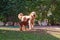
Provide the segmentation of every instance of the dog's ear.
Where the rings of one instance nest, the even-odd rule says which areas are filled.
[[[35,18],[37,18],[37,14],[35,14]]]
[[[20,18],[20,21],[23,15],[23,13],[19,13],[18,16],[19,20]]]

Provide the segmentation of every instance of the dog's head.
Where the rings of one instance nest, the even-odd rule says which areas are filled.
[[[32,18],[36,18],[36,12],[31,12],[30,15]]]

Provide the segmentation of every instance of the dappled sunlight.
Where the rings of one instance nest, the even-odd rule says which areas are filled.
[[[60,33],[56,32],[52,32],[48,31],[46,32],[53,36],[60,39]]]
[[[54,28],[56,29],[52,28],[50,29],[49,30],[48,28],[47,33],[55,37],[60,39],[60,28]]]
[[[14,28],[4,27],[0,27],[0,30],[10,30],[15,31],[19,31],[19,28]]]

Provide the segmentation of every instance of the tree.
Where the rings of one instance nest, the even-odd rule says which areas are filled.
[[[21,12],[24,14],[28,15],[29,14],[31,13],[29,12],[36,11],[37,15],[38,15],[37,20],[42,19],[42,20],[48,17],[47,16],[47,15],[50,8],[51,8],[51,11],[54,16],[56,22],[57,21],[60,19],[59,16],[60,16],[59,14],[60,12],[59,11],[60,7],[59,9],[60,5],[60,1],[56,0],[48,0],[50,1],[46,0],[0,0],[0,10],[1,8],[0,12],[1,16],[0,14],[0,20],[2,15],[3,19],[1,20],[0,21],[4,20],[7,21],[11,21],[15,22],[16,21],[17,23],[18,20],[17,15]]]

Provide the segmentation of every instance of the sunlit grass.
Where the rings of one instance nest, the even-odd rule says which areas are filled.
[[[0,27],[0,30],[10,30],[19,31],[19,28],[15,28],[7,27]]]
[[[50,32],[49,34],[55,37],[60,39],[60,33],[58,32]]]
[[[60,39],[60,34],[51,34],[54,36]]]

